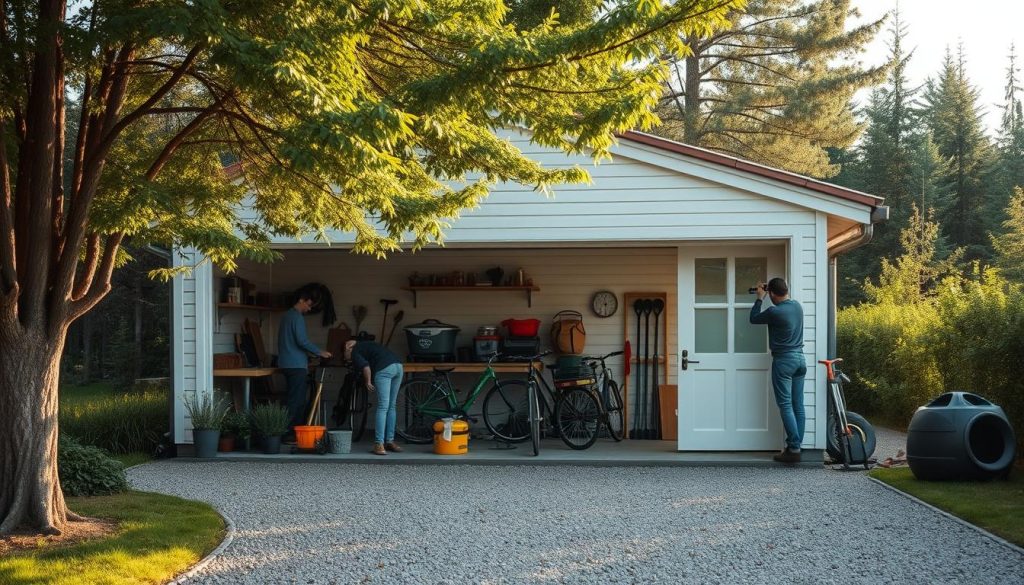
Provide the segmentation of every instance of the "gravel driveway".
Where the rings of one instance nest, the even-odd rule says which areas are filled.
[[[862,473],[845,473],[823,469],[518,467],[164,462],[142,465],[128,471],[135,488],[211,502],[236,522],[238,534],[225,552],[189,583],[732,583],[1024,583],[1024,555],[870,482]]]

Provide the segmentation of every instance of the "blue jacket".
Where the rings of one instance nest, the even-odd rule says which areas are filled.
[[[293,307],[287,311],[281,319],[278,337],[278,368],[307,368],[308,354],[319,354],[321,350],[308,339],[304,316]]]

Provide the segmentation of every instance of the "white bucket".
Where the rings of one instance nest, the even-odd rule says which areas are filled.
[[[340,430],[336,431],[328,431],[329,443],[329,452],[333,454],[345,454],[350,453],[352,442],[352,431],[348,430]]]

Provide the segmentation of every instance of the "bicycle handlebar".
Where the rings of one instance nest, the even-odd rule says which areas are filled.
[[[553,353],[553,350],[547,350],[533,356],[516,356],[505,354],[495,354],[497,355],[501,355],[502,358],[508,361],[519,362],[531,361],[529,362],[537,361],[542,358]]]
[[[623,355],[624,351],[620,350],[618,351],[612,352],[602,357],[590,356],[585,356],[580,359],[583,361],[599,361],[603,362],[608,359],[616,356]]]

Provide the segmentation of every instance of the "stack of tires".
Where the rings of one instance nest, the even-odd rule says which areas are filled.
[[[914,476],[920,480],[989,479],[1008,476],[1015,457],[1016,444],[1013,430],[1002,408],[975,394],[964,392],[952,392],[941,395],[916,411],[908,428],[907,443],[907,459]]]

